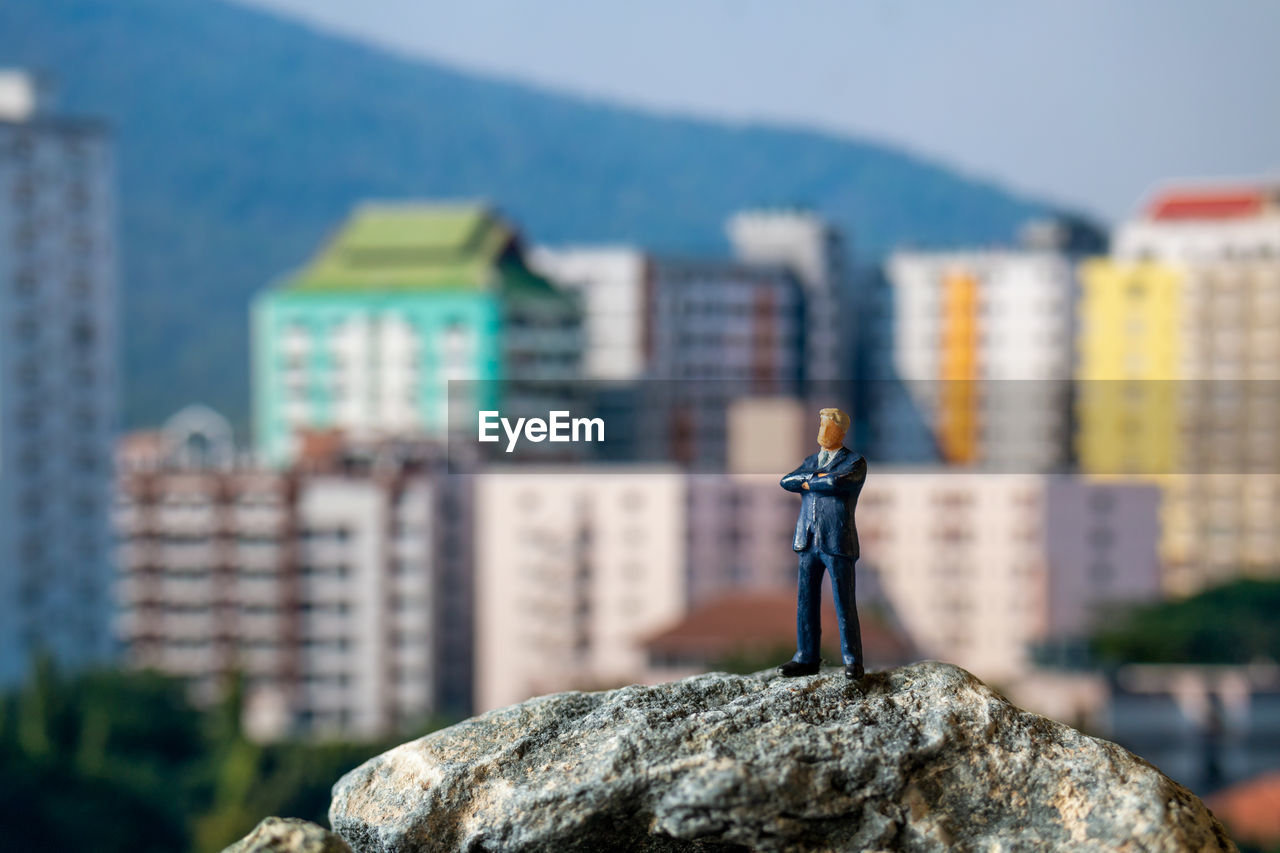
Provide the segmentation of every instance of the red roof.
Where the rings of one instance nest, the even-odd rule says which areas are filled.
[[[1255,217],[1261,214],[1267,201],[1267,192],[1257,189],[1235,190],[1217,190],[1208,189],[1173,191],[1157,196],[1148,208],[1149,217],[1156,220],[1230,219]]]
[[[676,624],[648,638],[645,644],[650,653],[665,653],[711,661],[736,653],[770,650],[796,642],[796,594],[788,591],[755,590],[728,593],[691,610]],[[902,664],[916,659],[916,651],[907,637],[880,618],[873,609],[864,606],[859,612],[862,641],[867,660],[878,666]],[[829,595],[823,595],[823,632],[824,646],[837,641],[836,616]]]
[[[1269,848],[1280,841],[1280,771],[1264,774],[1220,792],[1208,798],[1207,803],[1211,809],[1224,823],[1235,840],[1263,846]]]

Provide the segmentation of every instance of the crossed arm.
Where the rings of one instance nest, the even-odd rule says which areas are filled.
[[[827,494],[842,494],[850,492],[861,485],[865,479],[867,468],[865,458],[859,458],[847,471],[806,473],[803,465],[781,479],[780,484],[784,489],[792,492],[811,491]]]
[[[792,472],[781,479],[780,484],[786,491],[797,492],[809,489],[809,479],[811,475],[804,471],[804,465],[802,465]]]

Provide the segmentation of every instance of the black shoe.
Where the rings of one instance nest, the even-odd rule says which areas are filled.
[[[860,663],[854,663],[846,665],[845,670],[846,677],[853,680],[861,680],[865,674],[864,666]]]
[[[785,677],[793,677],[813,675],[818,673],[820,668],[820,662],[807,663],[791,660],[778,667],[778,671]]]

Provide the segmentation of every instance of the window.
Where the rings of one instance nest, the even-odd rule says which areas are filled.
[[[1091,509],[1100,514],[1108,513],[1114,508],[1115,502],[1115,495],[1111,492],[1107,490],[1098,489],[1090,493],[1088,499],[1088,503]]]
[[[37,336],[38,332],[38,326],[34,318],[28,314],[24,314],[15,319],[14,327],[16,336],[21,340],[29,342]]]
[[[29,269],[22,269],[17,272],[14,279],[15,288],[19,294],[28,295],[32,293],[36,290],[38,282],[35,273]]]
[[[81,318],[72,325],[71,332],[71,340],[74,345],[79,348],[87,348],[91,346],[96,339],[96,330],[93,324],[85,318]]]
[[[1105,549],[1110,547],[1114,541],[1114,531],[1109,528],[1103,528],[1099,527],[1092,530],[1089,535],[1089,540],[1093,547],[1097,549]]]

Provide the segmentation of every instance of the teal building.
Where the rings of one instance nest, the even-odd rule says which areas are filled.
[[[445,438],[451,416],[497,407],[523,383],[576,379],[581,354],[579,309],[575,299],[526,267],[516,230],[483,204],[370,203],[359,206],[309,264],[261,294],[252,306],[254,425],[259,454],[268,464],[285,465],[295,458],[303,433],[336,432],[356,438]]]

